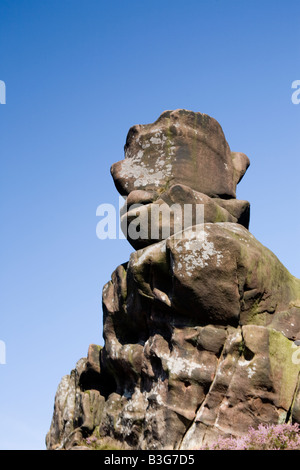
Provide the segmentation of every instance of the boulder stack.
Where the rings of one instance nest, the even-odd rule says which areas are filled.
[[[125,159],[113,165],[111,170],[116,188],[126,200],[121,215],[123,230],[135,250],[127,263],[118,266],[103,289],[103,326],[104,346],[89,345],[87,358],[80,359],[74,370],[63,378],[56,393],[53,419],[46,440],[48,449],[92,448],[97,449],[122,449],[195,450],[222,437],[244,435],[250,426],[300,421],[299,360],[296,340],[300,340],[300,280],[291,275],[272,252],[262,245],[249,231],[249,202],[236,200],[236,187],[249,166],[249,158],[242,153],[231,151],[220,126],[216,120],[204,114],[180,109],[165,112],[152,124],[134,126],[129,130],[125,147]]]

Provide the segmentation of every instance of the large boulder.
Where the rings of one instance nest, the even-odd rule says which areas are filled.
[[[197,192],[186,186],[179,184],[172,186],[156,199],[150,199],[150,196],[146,199],[148,193],[137,190],[130,193],[121,211],[121,227],[128,240],[135,249],[139,249],[151,245],[167,238],[175,233],[180,232],[184,229],[203,223],[231,222],[240,224],[247,228],[249,227],[250,206],[248,202],[234,199],[226,200],[211,198],[205,194]]]
[[[133,126],[128,132],[125,148],[125,159],[112,165],[111,172],[117,189],[126,199],[122,214],[121,226],[128,240],[136,250],[166,238],[175,233],[178,219],[174,206],[180,206],[182,211],[186,205],[204,206],[204,222],[217,222],[226,221],[240,223],[247,228],[249,224],[249,202],[236,200],[236,187],[244,175],[250,163],[248,157],[240,152],[231,152],[220,125],[216,120],[205,114],[180,109],[173,111],[166,111],[152,124]],[[194,213],[189,223],[182,224],[182,229],[197,223]],[[163,216],[159,216],[155,210],[159,208]],[[163,228],[170,228],[169,232]]]
[[[210,116],[182,109],[172,111],[165,111],[153,124],[139,125],[133,126],[128,133],[125,148],[125,159],[114,164],[111,170],[118,191],[123,195],[127,196],[133,190],[148,190],[160,192],[177,183],[189,186],[196,191],[206,194],[211,197],[236,198],[236,186],[244,174],[249,164],[248,158],[243,153],[231,153],[220,124]]]

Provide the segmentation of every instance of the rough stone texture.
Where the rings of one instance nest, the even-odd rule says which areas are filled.
[[[47,447],[52,449],[71,448],[80,444],[86,434],[93,431],[99,424],[105,399],[101,392],[103,393],[103,386],[100,382],[100,346],[96,345],[90,345],[87,358],[83,358],[78,361],[75,368],[70,374],[63,377],[58,387],[55,399],[53,419],[46,440]]]
[[[250,206],[247,201],[239,201],[235,199],[223,200],[215,198],[211,198],[205,194],[197,192],[186,186],[179,184],[172,186],[156,199],[149,202],[149,193],[138,190],[130,193],[123,208],[121,210],[121,226],[126,237],[131,244],[136,249],[140,249],[167,238],[175,233],[183,230],[183,229],[200,223],[231,222],[239,223],[247,228],[249,224]],[[201,216],[202,212],[201,206],[203,209],[203,220],[196,220]],[[201,212],[197,212],[196,208],[200,208]],[[137,233],[138,239],[133,238]],[[161,214],[160,218],[157,214]]]
[[[127,197],[123,212],[122,228],[129,241],[136,250],[167,237],[162,235],[149,237],[150,227],[156,224],[150,221],[149,213],[153,208],[152,204],[159,205],[165,204],[171,213],[169,208],[173,204],[205,204],[205,222],[227,221],[240,223],[248,229],[249,219],[249,202],[236,200],[236,186],[242,178],[250,164],[248,157],[241,152],[231,152],[221,127],[216,120],[205,114],[182,110],[166,111],[152,124],[133,126],[128,133],[125,148],[125,159],[112,165],[111,171],[116,187],[121,194]],[[146,234],[135,241],[128,233],[128,226],[137,216],[136,210],[132,205],[145,205],[136,224],[143,220],[148,219]],[[170,218],[166,217],[162,225],[170,225]],[[171,235],[175,232],[172,228],[172,214],[171,217]]]
[[[244,154],[231,152],[221,127],[216,120],[205,114],[181,110],[166,111],[152,124],[134,126],[129,130],[125,147],[125,159],[115,163],[112,167],[112,174],[117,188],[120,193],[127,196],[132,190],[146,190],[161,191],[177,183],[186,185],[197,191],[213,197],[236,197],[236,185],[240,180],[249,165],[249,160]]]
[[[125,148],[127,158],[113,167],[112,171],[117,188],[128,197],[121,215],[125,233],[131,223],[138,223],[158,205],[164,204],[169,209],[174,204],[204,205],[204,223],[198,224],[194,215],[190,226],[177,233],[174,211],[170,210],[170,234],[163,233],[163,228],[168,228],[168,218],[148,221],[147,230],[158,229],[158,237],[128,240],[138,250],[132,253],[128,263],[118,266],[103,289],[103,325],[104,347],[90,345],[86,359],[81,359],[69,376],[63,377],[56,394],[53,418],[46,440],[48,449],[196,449],[221,437],[242,435],[252,426],[293,421],[300,422],[300,348],[294,343],[300,340],[300,280],[291,275],[273,253],[256,240],[248,230],[249,218],[249,202],[235,200],[235,188],[249,165],[247,157],[240,153],[231,153],[220,126],[215,120],[199,113],[178,110],[165,112],[154,124],[134,127],[129,132]],[[133,212],[133,204],[141,204],[140,215]]]

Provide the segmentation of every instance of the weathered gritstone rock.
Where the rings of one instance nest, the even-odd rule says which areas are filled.
[[[135,190],[160,191],[178,183],[188,186],[197,191],[212,197],[236,198],[236,186],[244,174],[249,164],[249,160],[244,154],[231,152],[221,127],[216,120],[205,114],[182,110],[166,111],[152,124],[134,126],[129,130],[125,147],[125,159],[115,163],[112,167],[112,173],[117,189],[122,195],[126,195]]]
[[[46,443],[48,448],[57,449],[70,448],[83,442],[83,436],[92,432],[99,424],[105,399],[100,392],[103,388],[100,383],[100,353],[101,347],[96,345],[89,345],[88,358],[83,358],[78,361],[75,368],[70,374],[63,377],[59,385],[56,393],[53,418],[50,429],[46,438]],[[86,390],[86,384],[89,384]]]
[[[164,226],[171,226],[170,235],[176,232],[173,219],[177,219],[172,206],[178,203],[182,208],[184,204],[202,204],[205,208],[205,222],[219,222],[223,221],[238,222],[248,228],[249,220],[249,202],[236,200],[236,185],[240,182],[250,163],[246,155],[239,152],[231,152],[221,127],[216,120],[204,114],[183,110],[165,111],[154,124],[134,126],[129,130],[125,147],[125,159],[113,164],[111,170],[115,185],[120,194],[127,197],[124,208],[121,226],[128,240],[136,250],[168,237],[161,232]],[[142,225],[145,230],[137,240],[131,235],[129,226]],[[159,208],[165,208],[162,222],[158,216],[151,217],[151,213]],[[139,212],[136,205],[145,206]],[[195,214],[191,224],[195,225]],[[187,228],[186,224],[180,229]]]
[[[123,232],[134,248],[139,249],[153,244],[165,239],[174,234],[182,231],[183,229],[197,225],[201,223],[208,223],[227,222],[238,223],[248,228],[249,224],[250,206],[247,201],[239,201],[235,199],[225,200],[210,197],[202,193],[197,192],[183,185],[178,184],[172,186],[167,190],[157,199],[150,202],[141,191],[133,191],[128,197],[124,206],[121,210],[121,225]],[[140,197],[144,204],[135,203]],[[132,236],[138,234],[138,239]]]
[[[163,113],[156,123],[131,129],[127,138],[125,163],[119,162],[112,170],[117,188],[128,197],[123,213],[125,228],[138,217],[130,212],[133,204],[142,203],[141,213],[145,216],[152,207],[164,203],[170,208],[174,204],[204,204],[205,214],[204,223],[198,225],[195,217],[190,227],[180,231],[170,227],[170,235],[150,239],[129,240],[138,250],[132,253],[128,262],[119,266],[103,289],[103,325],[104,347],[90,345],[86,359],[81,359],[69,376],[63,377],[56,394],[52,424],[46,440],[48,449],[196,449],[215,440],[220,436],[239,436],[261,423],[270,424],[293,421],[300,422],[300,354],[294,342],[300,339],[300,280],[291,275],[272,252],[265,247],[247,230],[249,221],[249,202],[235,200],[235,187],[250,164],[244,154],[231,154],[220,126],[215,120],[199,113],[178,110]],[[164,219],[148,223],[149,230],[164,227]]]
[[[209,444],[215,442],[220,434],[225,437],[239,436],[247,432],[250,426],[256,427],[261,423],[269,424],[286,422],[292,418],[294,401],[298,393],[299,383],[299,366],[291,361],[292,342],[281,333],[275,330],[261,326],[251,325],[245,325],[227,338],[220,361],[217,373],[207,396],[200,408],[191,426],[186,433],[181,443],[180,448],[185,450],[198,448],[199,444]]]

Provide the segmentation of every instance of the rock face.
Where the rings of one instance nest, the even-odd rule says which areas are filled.
[[[219,124],[209,116],[184,110],[165,111],[155,123],[131,128],[125,146],[125,159],[112,166],[112,173],[117,189],[127,198],[122,213],[123,229],[135,250],[127,263],[119,266],[103,289],[103,316],[104,348],[91,344],[86,359],[79,360],[74,370],[62,379],[56,394],[53,418],[46,440],[48,449],[197,449],[221,437],[241,435],[261,423],[300,422],[300,398],[298,349],[294,342],[300,339],[300,280],[291,275],[272,252],[258,242],[248,230],[249,218],[249,202],[236,200],[236,187],[250,163],[244,154],[231,152]],[[184,220],[185,209],[200,206],[205,210],[200,224],[195,214],[177,231],[176,217]],[[158,217],[153,207],[166,208],[166,215]],[[143,224],[137,238],[133,236]]]

